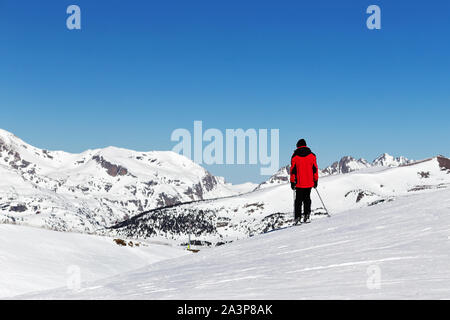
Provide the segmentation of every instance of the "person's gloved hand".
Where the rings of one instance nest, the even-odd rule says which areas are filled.
[[[296,183],[295,182],[291,182],[291,189],[294,190],[295,190],[296,186]]]
[[[314,188],[317,188],[318,184],[318,181],[315,181],[314,184]]]

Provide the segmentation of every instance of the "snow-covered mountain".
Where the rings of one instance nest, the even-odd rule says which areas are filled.
[[[398,157],[394,157],[386,153],[384,153],[378,157],[372,162],[372,166],[381,166],[392,167],[404,165],[414,162],[402,156]]]
[[[343,156],[339,161],[335,162],[331,165],[321,171],[322,176],[328,175],[339,174],[343,174],[352,172],[371,167],[373,165],[366,160],[362,158],[356,159],[350,156]]]
[[[291,224],[293,217],[293,203],[292,190],[287,182],[269,187],[257,189],[253,192],[237,196],[226,198],[179,205],[144,212],[114,226],[109,232],[125,237],[148,238],[170,238],[183,243],[187,241],[187,234],[192,234],[194,239],[205,244],[220,244],[239,239],[249,237]],[[412,194],[428,192],[432,190],[448,188],[450,184],[450,159],[440,156],[398,167],[375,167],[346,174],[326,176],[320,179],[318,190],[331,213],[334,214],[348,210],[377,205],[381,203],[393,201],[398,197]],[[313,219],[323,216],[324,209],[317,195],[313,190],[312,196],[313,206]]]
[[[61,151],[41,150],[30,145],[8,132],[0,129],[0,222],[25,224],[63,231],[91,232],[127,218],[137,213],[158,207],[162,207],[184,202],[235,195],[245,191],[253,186],[233,186],[224,182],[223,178],[214,176],[200,166],[180,155],[169,151],[140,152],[112,147],[86,151],[77,155]]]
[[[319,176],[323,177],[324,176],[338,174],[344,174],[368,168],[377,167],[395,167],[405,165],[414,162],[413,160],[409,160],[402,156],[398,157],[394,157],[386,153],[385,153],[370,162],[362,158],[356,159],[350,156],[345,156],[324,169],[319,170]],[[267,180],[258,185],[257,189],[284,183],[289,182],[289,175],[290,165],[286,165],[279,170]]]

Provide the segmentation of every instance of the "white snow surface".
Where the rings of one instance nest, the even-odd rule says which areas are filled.
[[[248,182],[247,183],[237,184],[236,185],[230,184],[226,184],[227,187],[231,190],[237,194],[242,194],[250,192],[254,190],[258,185],[259,184]]]
[[[442,189],[404,195],[392,202],[342,212],[329,218],[313,218],[312,223],[267,233],[219,247],[202,250],[197,254],[152,264],[134,271],[97,281],[83,283],[80,291],[72,291],[64,288],[31,294],[17,297],[23,299],[450,299],[450,189]],[[373,270],[377,275],[373,279]]]
[[[185,255],[186,251],[168,245],[140,242],[139,247],[121,246],[117,245],[112,238],[74,233],[60,232],[14,225],[0,225],[0,299],[32,291],[43,290],[65,286],[78,269],[81,281],[91,281],[115,275],[163,260]]]

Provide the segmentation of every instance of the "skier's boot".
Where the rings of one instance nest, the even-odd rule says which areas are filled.
[[[310,223],[311,222],[310,217],[310,215],[308,214],[306,215],[304,215],[304,219],[303,223]]]
[[[301,218],[295,218],[294,221],[294,226],[301,224]]]

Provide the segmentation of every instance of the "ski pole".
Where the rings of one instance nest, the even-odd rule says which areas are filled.
[[[296,191],[294,188],[293,193],[293,208],[294,222],[296,217],[295,210],[296,194]]]
[[[319,197],[320,201],[321,201],[324,208],[328,217],[330,217],[330,215],[321,197],[319,192],[318,192],[317,188],[314,188],[316,191]]]

